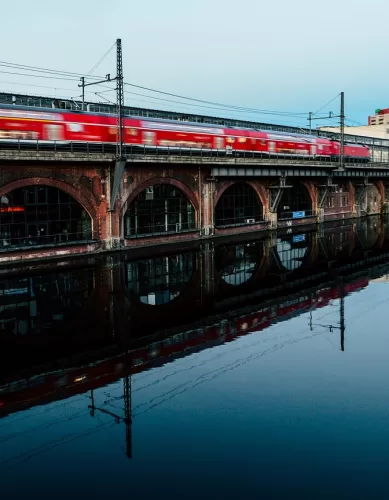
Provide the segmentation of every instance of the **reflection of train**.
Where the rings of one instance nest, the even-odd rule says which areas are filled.
[[[156,364],[163,364],[169,361],[173,357],[207,348],[214,344],[221,344],[232,341],[237,337],[256,331],[264,330],[272,324],[289,319],[311,309],[323,307],[331,301],[339,297],[341,290],[337,287],[326,287],[299,297],[287,299],[277,304],[265,306],[254,313],[236,318],[232,320],[223,320],[209,326],[191,330],[184,331],[140,348],[132,350],[127,360],[125,354],[101,360],[82,367],[66,369],[48,374],[44,374],[0,386],[0,415],[24,409],[37,404],[42,404],[65,398],[112,383],[130,372],[127,366],[131,365],[131,374],[143,372]],[[368,284],[368,279],[361,279],[344,286],[345,295],[365,288]]]
[[[130,117],[124,119],[124,144],[137,146],[167,148],[190,148],[219,150],[227,152],[238,151],[269,156],[275,155],[333,160],[340,159],[340,145],[338,141],[308,135],[277,132],[277,133],[251,129],[229,129],[210,124],[186,123],[167,120],[142,119]],[[21,141],[45,141],[116,144],[117,131],[115,115],[68,111],[48,108],[37,108],[9,105],[0,105],[0,140],[4,142]],[[370,153],[367,146],[353,143],[346,143],[344,147],[345,160],[364,162],[370,161]]]

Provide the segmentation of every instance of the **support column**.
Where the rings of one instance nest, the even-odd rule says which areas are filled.
[[[213,204],[214,194],[215,178],[211,177],[206,177],[201,184],[201,200],[202,202],[200,208],[202,212],[201,216],[202,226],[200,229],[200,234],[203,236],[214,236],[214,218],[215,208]]]
[[[120,249],[120,240],[119,221],[118,212],[116,204],[112,198],[113,194],[111,189],[107,188],[107,202],[108,208],[105,219],[106,231],[106,237],[103,242],[104,246],[106,250],[115,250]],[[107,181],[108,187],[112,185],[114,175],[112,172],[112,166],[108,170],[108,176]],[[110,209],[111,206],[116,206],[116,209]],[[120,182],[119,185],[120,188]]]
[[[269,228],[272,229],[277,229],[278,217],[277,212],[268,212],[267,215],[267,220],[269,223]]]

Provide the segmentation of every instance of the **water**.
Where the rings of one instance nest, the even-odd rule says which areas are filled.
[[[2,499],[41,498],[114,498],[119,495],[142,498],[305,498],[309,499],[386,498],[389,463],[389,413],[388,380],[389,231],[380,219],[370,218],[366,221],[329,228],[322,233],[297,233],[271,240],[203,243],[201,248],[164,249],[147,258],[128,255],[80,260],[47,272],[8,274],[3,270],[0,279],[0,480]]]

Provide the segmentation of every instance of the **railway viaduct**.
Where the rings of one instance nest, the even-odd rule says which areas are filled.
[[[77,144],[68,145],[67,150],[47,149],[47,145],[38,145],[0,150],[0,263],[32,259],[126,249],[214,238],[245,233],[259,233],[273,230],[290,231],[296,226],[320,224],[332,220],[343,220],[388,212],[389,194],[389,161],[377,161],[367,164],[347,164],[341,171],[336,163],[309,160],[276,158],[269,159],[239,155],[224,156],[217,153],[163,151],[127,152],[124,172],[116,173],[114,153],[105,152],[102,145],[86,146],[81,150]]]

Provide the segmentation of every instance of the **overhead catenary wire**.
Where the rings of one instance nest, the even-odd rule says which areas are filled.
[[[89,78],[92,74],[100,65],[104,60],[110,53],[116,45],[116,40],[112,45],[106,52],[92,68],[87,74],[86,76]]]

